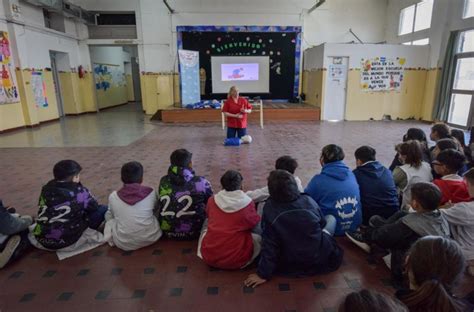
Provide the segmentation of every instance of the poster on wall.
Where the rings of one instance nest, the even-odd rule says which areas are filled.
[[[201,101],[201,96],[200,78],[199,61],[199,51],[181,50],[178,51],[179,56],[181,84],[181,91],[182,105],[185,106],[189,104],[194,104]]]
[[[43,78],[43,73],[41,72],[32,72],[31,82],[31,86],[32,88],[35,101],[36,107],[40,108],[44,108],[48,107],[48,104],[46,90],[46,85]]]
[[[96,89],[106,91],[112,87],[121,87],[126,86],[125,76],[123,71],[119,65],[101,64],[94,64],[94,73]]]
[[[9,37],[7,32],[0,31],[0,61],[1,65],[0,72],[1,76],[0,83],[0,104],[4,104],[13,103],[19,102],[19,97],[15,77],[14,69],[12,64]]]
[[[406,58],[397,58],[375,57],[377,58],[363,59],[361,61],[361,89],[365,91],[400,91],[404,76],[404,66],[406,62]]]

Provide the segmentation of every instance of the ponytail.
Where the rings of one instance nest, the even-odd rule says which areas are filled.
[[[452,296],[450,294],[439,280],[434,279],[426,281],[417,289],[411,293],[399,299],[408,307],[411,312],[421,312],[423,311],[438,312],[450,311],[455,312],[462,312],[466,310],[466,308],[464,304]]]

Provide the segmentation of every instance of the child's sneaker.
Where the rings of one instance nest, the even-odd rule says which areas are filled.
[[[369,220],[369,225],[374,228],[377,228],[386,225],[387,223],[386,219],[380,216],[376,215],[373,215]]]
[[[15,251],[19,245],[21,240],[21,238],[19,235],[15,235],[8,240],[4,249],[0,254],[0,268],[3,268],[9,261],[13,255]]]
[[[370,244],[367,244],[361,232],[357,231],[355,232],[349,233],[347,232],[345,233],[348,238],[355,244],[368,253],[370,253],[371,249],[369,245]]]

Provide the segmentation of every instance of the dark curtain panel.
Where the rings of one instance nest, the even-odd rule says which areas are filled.
[[[454,55],[455,57],[459,32],[460,31],[453,31],[450,35],[444,59],[441,77],[437,94],[435,105],[433,111],[433,119],[436,120],[447,121],[450,103],[451,92],[453,84],[456,67],[455,60]]]

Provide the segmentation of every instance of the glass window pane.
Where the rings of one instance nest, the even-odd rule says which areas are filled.
[[[412,45],[412,42],[404,42],[401,44],[406,45]]]
[[[413,32],[413,25],[415,9],[415,5],[411,6],[406,8],[402,10],[401,9],[400,16],[399,31],[399,35],[402,35]]]
[[[474,16],[474,0],[465,0],[465,4],[463,18],[467,18],[472,17]]]
[[[474,58],[461,58],[463,59],[458,59],[455,77],[454,84],[454,89],[461,90],[474,90]]]
[[[433,8],[433,1],[431,0],[426,0],[417,4],[416,13],[414,32],[425,29],[430,28]]]
[[[458,52],[474,52],[474,30],[468,30],[470,31],[465,31],[461,33],[459,40],[459,45]]]
[[[413,41],[413,43],[411,44],[416,45],[428,45],[429,43],[429,38],[426,38],[422,39]]]
[[[450,110],[448,118],[448,122],[458,125],[463,126],[467,126],[468,117],[470,108],[472,95],[464,94],[453,94],[451,99]]]

